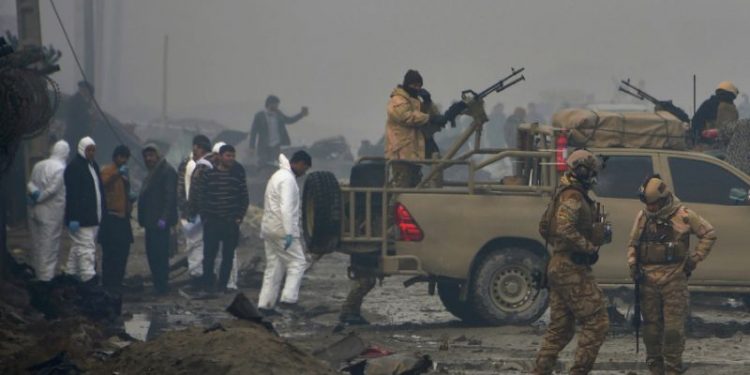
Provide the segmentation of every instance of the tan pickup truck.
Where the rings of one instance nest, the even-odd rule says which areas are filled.
[[[464,132],[461,144],[475,134],[475,148],[467,154],[458,156],[452,148],[442,159],[425,162],[423,185],[410,189],[389,189],[384,187],[388,170],[386,161],[374,159],[361,160],[354,166],[350,185],[340,185],[326,172],[316,172],[309,176],[304,188],[304,230],[310,249],[318,252],[377,253],[379,268],[384,275],[415,275],[414,281],[426,281],[432,293],[435,289],[447,310],[463,320],[495,324],[521,324],[535,321],[547,308],[547,291],[537,287],[536,278],[544,268],[548,252],[538,230],[538,222],[564,169],[561,163],[567,148],[564,136],[552,130],[531,136],[527,150],[486,150],[479,148],[481,123],[477,122]],[[592,195],[604,205],[614,229],[614,242],[601,248],[600,259],[594,269],[600,284],[605,288],[631,285],[625,255],[628,236],[636,214],[643,206],[637,198],[638,188],[647,176],[658,172],[686,205],[706,218],[716,227],[719,239],[709,258],[701,264],[689,281],[693,290],[742,294],[750,292],[746,230],[750,230],[750,206],[746,200],[750,177],[725,162],[703,153],[639,148],[592,148],[593,152],[602,158],[605,165]],[[507,158],[513,160],[516,178],[499,181],[475,181],[474,172]],[[439,181],[439,168],[467,168],[469,178],[465,181]],[[387,228],[387,202],[394,193],[396,198],[390,235],[384,235],[381,228]],[[731,190],[743,192],[740,201],[729,198]],[[472,161],[479,155],[482,161]],[[430,179],[439,183],[424,183]]]

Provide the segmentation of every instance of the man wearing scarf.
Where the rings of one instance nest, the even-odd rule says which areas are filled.
[[[153,144],[147,144],[142,151],[143,158],[149,173],[143,182],[138,202],[138,217],[139,225],[145,229],[146,254],[152,275],[153,283],[156,293],[162,295],[168,293],[169,253],[170,228],[177,223],[177,206],[176,202],[177,190],[177,172],[160,154],[158,147]]]
[[[720,143],[715,143],[714,137],[712,137],[712,132],[704,132],[708,130],[719,128],[725,123],[735,121],[740,117],[734,102],[739,92],[736,86],[732,83],[728,81],[723,81],[716,87],[715,94],[701,104],[695,114],[692,120],[692,129],[693,135],[698,143],[712,145],[719,148],[725,147]]]
[[[682,360],[685,342],[685,322],[688,316],[689,304],[688,278],[699,263],[707,257],[717,237],[711,224],[696,213],[682,205],[680,201],[670,190],[658,174],[646,179],[641,188],[640,197],[646,208],[638,213],[631,233],[627,254],[627,259],[633,279],[638,279],[641,283],[640,295],[643,320],[643,339],[646,346],[646,360],[651,374],[682,374],[685,370]],[[690,251],[689,239],[692,233],[700,239],[693,251]]]
[[[82,281],[96,283],[96,261],[95,256],[96,246],[95,242],[99,225],[106,208],[99,168],[95,161],[96,145],[93,139],[89,137],[84,137],[78,142],[77,154],[71,163],[65,168],[64,177],[66,193],[65,221],[71,238],[71,246],[66,265],[66,273],[73,275]]]

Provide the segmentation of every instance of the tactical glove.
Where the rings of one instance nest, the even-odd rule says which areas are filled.
[[[450,121],[454,121],[457,116],[467,108],[467,104],[462,101],[458,101],[460,102],[453,103],[444,114],[446,118]]]
[[[431,98],[431,94],[425,89],[421,89],[418,94],[422,99],[425,104],[431,104],[432,102]]]
[[[683,271],[685,272],[686,276],[690,277],[693,271],[696,269],[697,263],[692,257],[688,257],[686,260]]]
[[[447,120],[446,116],[438,114],[434,114],[429,116],[429,123],[441,127],[445,126],[448,120]]]

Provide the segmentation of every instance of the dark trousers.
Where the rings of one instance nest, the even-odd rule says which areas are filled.
[[[107,288],[117,289],[121,287],[126,271],[127,262],[132,241],[132,232],[129,218],[122,218],[108,213],[103,219],[99,229],[98,238],[102,248],[102,285]]]
[[[210,219],[204,223],[204,233],[203,237],[204,243],[203,273],[204,281],[204,286],[208,288],[213,288],[215,279],[214,272],[214,266],[220,244],[222,249],[222,259],[219,272],[219,288],[225,288],[232,268],[235,250],[238,244],[239,236],[239,228],[236,223],[222,220]]]
[[[168,228],[163,230],[156,228],[146,228],[145,232],[146,252],[148,261],[152,276],[154,288],[157,292],[164,293],[168,291],[169,259],[169,248],[170,232]]]

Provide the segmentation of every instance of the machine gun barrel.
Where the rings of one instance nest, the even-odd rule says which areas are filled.
[[[632,95],[638,97],[642,100],[647,100],[655,104],[659,104],[660,101],[654,97],[637,87],[631,84],[629,79],[627,80],[621,80],[621,84],[627,87],[632,90],[634,90],[637,96],[630,93]],[[627,92],[621,86],[619,91]]]
[[[521,73],[526,69],[522,67],[523,68],[517,69],[512,69],[512,73],[505,77],[486,89],[475,95],[477,98],[481,99],[485,97],[494,92],[501,92],[509,87],[514,85],[521,81],[525,80],[525,77],[523,75],[511,81],[506,83],[507,81]]]

